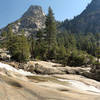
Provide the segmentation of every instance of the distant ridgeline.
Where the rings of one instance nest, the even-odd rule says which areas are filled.
[[[69,21],[67,20],[64,21],[61,27],[63,27],[65,29],[69,30],[73,33],[100,33],[100,0],[91,0],[93,1],[89,4],[88,5],[84,11],[79,15],[75,17],[73,17],[75,18]]]
[[[63,22],[58,23],[56,24],[60,27],[57,27],[61,30],[64,30],[71,31],[71,33],[99,33],[100,31],[100,0],[92,0],[92,1],[81,14],[75,17],[71,20],[67,20],[67,19]],[[29,8],[23,15],[20,19],[10,24],[6,27],[0,30],[2,31],[7,30],[7,27],[10,26],[11,26],[14,33],[17,33],[21,31],[21,30],[25,30],[24,31],[26,35],[31,35],[29,34],[35,33],[40,29],[41,29],[45,28],[45,24],[46,16],[42,10],[43,9],[39,6],[32,6],[34,5],[30,6]]]

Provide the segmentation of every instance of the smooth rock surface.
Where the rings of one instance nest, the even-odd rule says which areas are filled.
[[[96,89],[100,90],[100,82],[95,81],[78,75],[38,75],[24,76],[24,75],[17,72],[12,71],[14,70],[4,69],[0,68],[0,100],[90,100],[88,99],[95,100],[100,100],[100,94],[99,92],[95,92],[95,90],[91,91],[86,90],[82,90],[79,83],[82,83],[81,86],[85,86],[82,84],[85,84],[87,86],[92,86]],[[73,80],[76,85],[77,86],[71,85],[73,84],[67,81],[69,80]],[[79,87],[75,87],[78,86],[79,84]],[[9,65],[4,65],[7,66]],[[65,81],[62,81],[63,80]]]

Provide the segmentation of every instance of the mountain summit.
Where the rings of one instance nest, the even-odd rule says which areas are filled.
[[[12,27],[12,31],[15,33],[19,33],[18,32],[20,33],[21,30],[24,30],[26,35],[29,35],[36,32],[40,29],[45,28],[45,21],[46,17],[41,7],[39,6],[35,6],[31,5],[28,10],[24,13],[20,19],[15,22],[14,22],[10,24],[6,27],[2,29],[2,31],[5,30],[7,30],[8,26],[11,26]]]
[[[45,16],[44,12],[42,11],[42,7],[38,6],[35,6],[31,5],[27,11],[26,11],[22,17],[39,17]],[[39,16],[39,15],[40,15],[41,16]]]
[[[90,33],[88,32],[96,33],[100,32],[100,0],[91,0],[93,1],[89,4],[88,5],[84,11],[79,15],[75,17],[75,18],[70,21],[66,20],[63,25],[63,27],[64,25],[66,29],[70,30],[74,33]]]

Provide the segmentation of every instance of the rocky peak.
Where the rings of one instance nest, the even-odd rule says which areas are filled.
[[[28,10],[24,13],[20,19],[10,24],[6,27],[2,29],[2,31],[7,30],[7,28],[9,25],[12,26],[12,31],[15,33],[19,33],[20,35],[20,31],[23,30],[24,30],[26,36],[30,36],[28,35],[36,33],[39,29],[41,29],[45,28],[45,21],[46,17],[42,9],[42,7],[38,6],[31,5]]]
[[[45,15],[42,10],[42,7],[38,6],[35,6],[31,5],[28,10],[24,13],[23,17],[39,17],[39,15],[44,16]]]

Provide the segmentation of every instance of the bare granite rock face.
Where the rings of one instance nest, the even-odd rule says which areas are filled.
[[[6,70],[9,68],[3,69],[1,65],[4,63],[1,63],[0,68],[0,100],[90,100],[88,99],[95,100],[100,100],[100,82],[98,82],[94,80],[88,79],[82,76],[76,75],[37,75],[35,74],[30,76],[26,76],[22,73],[16,72],[13,70]],[[9,66],[5,64],[5,67]],[[50,64],[47,65],[50,66]]]
[[[46,17],[45,14],[40,6],[35,6],[31,5],[29,8],[23,15],[20,19],[10,24],[6,27],[2,29],[1,28],[1,32],[7,30],[10,25],[12,28],[12,30],[14,33],[21,34],[20,32],[23,30],[24,30],[26,36],[28,36],[33,33],[35,34],[39,29],[41,29],[45,28],[45,21]]]

